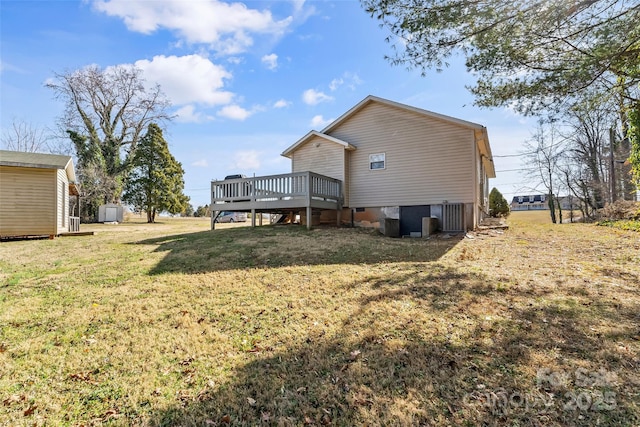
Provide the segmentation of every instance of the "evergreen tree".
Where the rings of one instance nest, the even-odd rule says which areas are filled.
[[[584,1],[544,0],[515,1],[507,0],[360,0],[367,11],[393,34],[386,39],[395,47],[390,59],[392,63],[417,68],[425,73],[429,69],[443,70],[451,57],[459,53],[465,57],[467,69],[477,78],[476,85],[470,89],[476,98],[476,104],[487,107],[506,106],[531,114],[548,109],[564,109],[563,101],[590,87],[605,88],[606,93],[615,87],[622,91],[625,105],[639,101],[640,66],[640,8],[637,1],[617,0],[588,0]]]
[[[141,138],[132,160],[132,169],[125,182],[123,200],[132,205],[137,209],[147,211],[147,223],[153,223],[157,213],[164,211],[174,214],[182,213],[187,207],[189,198],[183,194],[184,186],[184,171],[180,163],[171,155],[167,143],[164,139],[160,127],[153,123],[148,126],[147,133]]]
[[[490,216],[494,217],[505,217],[509,215],[510,209],[507,201],[495,186],[491,191],[489,197]]]

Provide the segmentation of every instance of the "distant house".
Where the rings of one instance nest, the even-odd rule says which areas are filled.
[[[79,218],[72,216],[70,209],[70,196],[79,196],[73,162],[70,156],[0,150],[0,237],[33,236],[54,236],[71,231],[77,231],[79,227]]]
[[[346,223],[383,228],[387,219],[398,220],[400,235],[421,234],[424,217],[437,217],[443,230],[454,231],[473,229],[488,212],[488,179],[496,177],[486,128],[481,125],[373,96],[368,96],[321,131],[311,131],[281,153],[292,161],[292,174],[212,182],[212,210],[248,210],[257,212],[299,210],[308,226],[313,222],[305,220],[311,216],[315,221]]]
[[[513,197],[510,207],[512,211],[541,210],[549,210],[548,200],[548,196],[543,194],[538,194],[536,195],[522,195]]]

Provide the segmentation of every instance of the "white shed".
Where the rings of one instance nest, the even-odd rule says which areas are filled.
[[[107,204],[99,207],[98,218],[98,222],[123,222],[123,216],[124,210],[122,206],[115,204]]]

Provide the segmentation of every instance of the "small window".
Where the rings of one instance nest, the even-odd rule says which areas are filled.
[[[545,195],[541,195],[541,202],[543,202],[544,204],[546,197]]]
[[[521,203],[523,202],[523,197],[521,196],[518,197],[518,202]]]
[[[385,153],[380,153],[376,154],[371,154],[369,157],[370,166],[370,170],[379,169],[385,169]]]
[[[529,202],[534,202],[535,198],[535,196],[529,196]]]

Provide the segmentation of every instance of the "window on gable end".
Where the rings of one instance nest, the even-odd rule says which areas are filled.
[[[370,170],[381,169],[385,169],[385,153],[378,153],[376,154],[372,154],[369,156]]]

